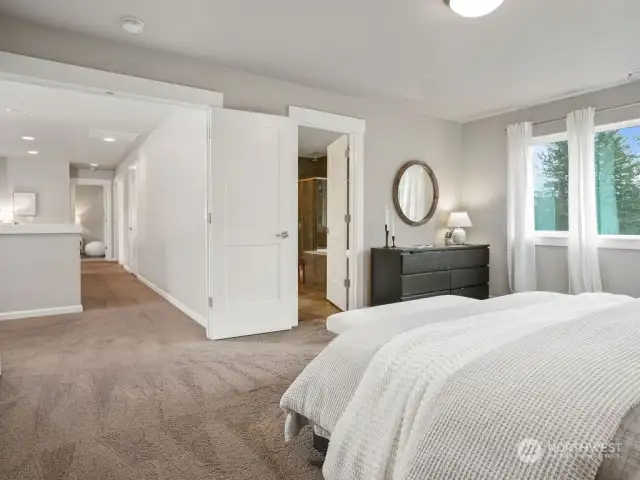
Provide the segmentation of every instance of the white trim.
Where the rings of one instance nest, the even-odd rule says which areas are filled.
[[[143,276],[137,274],[136,278],[141,282],[163,298],[187,316],[206,329],[207,323],[205,318],[179,301],[174,297],[154,284]]]
[[[598,240],[598,248],[603,249],[632,250],[640,250],[640,235],[599,235]],[[568,247],[568,232],[547,232],[537,231],[535,238],[535,246]]]
[[[75,305],[77,306],[59,307],[42,309],[7,312],[0,312],[0,321],[14,320],[21,319],[68,314],[79,313],[83,312],[83,308],[82,305]]]
[[[350,251],[356,253],[349,256],[349,276],[351,280],[351,287],[349,291],[349,310],[356,309],[364,307],[365,278],[364,274],[364,136],[366,129],[366,120],[293,106],[289,106],[289,116],[297,125],[332,131],[349,135],[349,147],[351,152],[349,160],[350,164],[350,186],[349,211],[352,221],[349,227]]]
[[[16,225],[10,224],[0,224],[0,235],[21,235],[44,234],[81,234],[81,227],[74,224],[20,224]]]
[[[105,260],[112,261],[116,260],[114,253],[113,230],[113,200],[112,196],[113,190],[113,181],[109,179],[77,178],[72,178],[71,182],[73,194],[71,206],[72,215],[75,222],[75,190],[78,185],[90,185],[102,187],[105,205],[104,234],[104,240],[106,251]]]
[[[599,133],[616,130],[627,128],[640,126],[640,119],[634,119],[618,122],[600,125],[595,127],[595,132]]]
[[[4,52],[0,52],[0,78],[17,82],[61,88],[89,93],[165,103],[193,108],[206,108],[223,105],[223,94],[218,92],[162,82],[46,60]]]

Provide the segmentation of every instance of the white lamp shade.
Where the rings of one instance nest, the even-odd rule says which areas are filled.
[[[448,227],[454,228],[458,228],[460,227],[465,228],[473,226],[467,212],[451,212],[448,222]]]
[[[462,16],[471,18],[484,16],[494,11],[502,4],[504,0],[446,0],[453,11]]]

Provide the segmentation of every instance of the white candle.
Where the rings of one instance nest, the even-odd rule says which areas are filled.
[[[389,227],[390,223],[389,222],[389,210],[388,205],[385,205],[385,226]]]
[[[395,237],[395,221],[393,217],[391,217],[391,235]]]

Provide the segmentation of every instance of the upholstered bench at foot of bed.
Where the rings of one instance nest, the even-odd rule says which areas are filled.
[[[450,307],[480,301],[474,299],[452,295],[445,295],[436,297],[416,300],[342,312],[330,316],[327,320],[327,330],[336,334],[340,334],[349,329],[375,321],[386,319],[392,321],[398,316],[436,309]]]

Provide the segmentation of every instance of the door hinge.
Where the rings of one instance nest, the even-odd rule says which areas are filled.
[[[208,297],[208,304],[209,308],[212,308],[213,304],[213,300],[212,297]]]
[[[351,215],[349,214],[345,214],[345,218],[344,216],[345,222],[346,224],[350,224],[351,222]]]
[[[212,224],[212,214],[210,213],[208,213],[208,223],[211,224]]]
[[[350,288],[351,287],[351,283],[350,278],[349,280],[348,278],[344,280],[344,285],[346,288]]]

